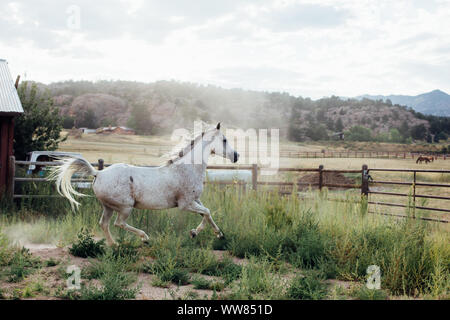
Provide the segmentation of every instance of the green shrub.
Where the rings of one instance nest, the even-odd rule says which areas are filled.
[[[293,299],[310,300],[319,300],[325,298],[327,293],[326,286],[318,276],[313,273],[310,273],[304,276],[300,275],[296,276],[292,281],[288,289],[288,297]]]
[[[40,267],[40,261],[32,256],[28,249],[24,248],[19,250],[15,250],[10,261],[8,263],[8,267],[5,272],[9,282],[19,282],[23,280],[26,276],[32,273],[35,269]]]
[[[228,297],[231,299],[237,300],[246,299],[279,299],[284,298],[284,285],[279,276],[274,271],[271,264],[265,259],[251,257],[248,263],[242,267],[242,271],[240,281],[235,285],[232,294]]]
[[[195,289],[202,289],[218,291],[222,291],[224,288],[224,283],[221,282],[208,280],[202,277],[196,276],[191,281]]]
[[[69,251],[72,255],[84,258],[91,257],[96,257],[101,255],[105,253],[105,240],[103,239],[99,241],[95,241],[92,234],[86,229],[82,228],[77,236],[77,240],[72,246]]]
[[[351,293],[351,295],[360,300],[386,300],[387,298],[387,294],[384,290],[370,289],[365,286],[366,285],[361,285],[357,290]]]
[[[168,282],[172,282],[179,285],[184,285],[189,283],[189,277],[188,272],[185,268],[181,268],[176,262],[175,257],[169,255],[164,257],[160,256],[152,264],[148,266],[149,268],[149,273],[155,274],[163,283]]]
[[[264,210],[267,226],[275,228],[273,229],[278,230],[288,227],[292,225],[292,218],[288,215],[285,207],[279,201],[274,204],[268,204],[265,208],[265,212]]]
[[[295,266],[301,268],[317,268],[326,256],[326,250],[329,243],[328,237],[319,230],[319,224],[317,220],[313,215],[311,211],[305,211],[302,215],[296,227],[291,234],[285,238],[282,244],[283,251],[289,261]]]
[[[49,258],[51,259],[45,261],[44,264],[47,267],[53,267],[59,264],[59,261],[52,258]]]
[[[130,285],[136,281],[136,276],[127,272],[130,263],[128,259],[115,257],[112,253],[107,253],[97,262],[93,266],[93,267],[84,272],[84,275],[90,279],[95,278],[99,279],[101,286],[100,288],[92,285],[88,286],[82,286],[78,298],[84,300],[113,300],[134,299],[139,290],[138,288],[129,288]]]
[[[230,256],[225,256],[221,261],[217,261],[216,265],[211,265],[208,269],[204,269],[202,273],[206,275],[222,277],[225,281],[225,285],[229,284],[235,280],[240,278],[242,273],[242,266],[238,265],[233,262]]]
[[[140,256],[139,247],[140,247],[140,243],[131,240],[127,240],[123,238],[119,238],[116,245],[112,247],[113,252],[113,256],[117,258],[117,257],[126,258],[134,262],[138,260]]]

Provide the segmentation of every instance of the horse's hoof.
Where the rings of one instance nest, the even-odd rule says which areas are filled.
[[[150,240],[148,239],[143,239],[142,242],[142,244],[147,245],[151,244],[150,243]]]
[[[225,238],[225,236],[221,231],[218,235],[217,233],[217,238],[220,240],[224,240]]]
[[[191,229],[193,230],[190,230],[190,236],[192,239],[196,237],[197,235],[197,233],[195,229]]]

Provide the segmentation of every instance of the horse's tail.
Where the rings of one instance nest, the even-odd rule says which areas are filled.
[[[72,209],[74,209],[74,206],[78,207],[80,203],[76,201],[72,195],[83,196],[87,196],[84,194],[79,192],[74,189],[71,183],[71,179],[74,173],[79,173],[83,176],[91,175],[96,176],[98,172],[88,161],[82,158],[65,158],[61,159],[58,159],[62,164],[53,168],[50,177],[49,175],[49,180],[55,180],[58,193],[63,196],[67,198],[70,202]]]

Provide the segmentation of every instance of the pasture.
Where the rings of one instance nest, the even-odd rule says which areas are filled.
[[[141,244],[137,237],[111,225],[112,236],[120,242],[117,247],[107,248],[102,245],[103,234],[98,224],[102,209],[94,197],[82,197],[79,211],[73,213],[67,200],[53,198],[24,200],[17,206],[4,202],[0,216],[0,296],[5,298],[88,299],[449,299],[449,283],[450,255],[448,225],[412,219],[402,219],[367,213],[367,204],[360,201],[358,190],[305,190],[303,199],[296,196],[282,196],[275,192],[261,190],[241,192],[234,186],[207,185],[201,200],[210,210],[215,221],[225,233],[226,240],[217,240],[209,226],[196,238],[191,239],[188,232],[200,222],[200,215],[174,209],[161,211],[135,210],[129,219],[129,224],[145,231],[150,237],[149,244]],[[123,162],[141,165],[159,165],[167,137],[113,136],[84,135],[81,139],[69,138],[59,150],[80,152],[93,163],[102,157],[107,163]],[[362,163],[372,168],[425,168],[411,159],[303,159],[281,158],[280,167],[316,168],[321,164],[328,169],[361,169]],[[368,265],[378,265],[381,270],[381,290],[370,290],[365,287]],[[81,290],[68,290],[66,268],[71,265],[78,266],[81,272]],[[373,173],[375,180],[405,180],[410,178],[406,173]],[[421,174],[419,180],[447,183],[450,178],[443,175]],[[429,169],[450,169],[450,160],[441,160],[425,165]],[[88,258],[75,256],[77,247],[100,252]],[[281,147],[320,150],[321,146],[295,145],[284,142]],[[298,176],[285,174],[264,179],[296,180]],[[436,200],[435,206],[445,208],[446,200]],[[424,187],[420,193],[437,192]],[[405,187],[392,189],[408,193]],[[440,194],[448,194],[446,189],[438,189]],[[326,201],[329,196],[342,201]]]

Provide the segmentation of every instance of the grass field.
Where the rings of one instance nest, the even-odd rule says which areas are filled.
[[[80,152],[88,161],[95,162],[101,158],[107,163],[117,163],[121,162],[138,165],[161,165],[168,159],[164,156],[174,144],[168,136],[103,135],[89,134],[84,134],[80,140],[70,136],[59,148],[63,151]],[[321,164],[326,169],[361,169],[363,164],[367,164],[369,168],[420,169],[450,170],[450,160],[444,160],[440,159],[428,164],[416,164],[414,159],[385,159],[363,158],[280,158],[279,167],[310,168],[318,168]],[[409,151],[425,149],[426,145],[411,145],[380,143],[354,143],[338,141],[334,143],[318,144],[295,143],[281,140],[280,145],[280,150],[319,152],[324,149],[337,151],[344,150],[344,146],[349,147],[353,150],[362,150],[363,145],[369,150]],[[406,173],[396,173],[374,172],[370,175],[376,180],[412,182],[412,174]],[[446,183],[450,182],[450,174],[424,174],[417,174],[417,182]],[[450,197],[450,188],[417,187],[416,194]],[[418,199],[417,205],[446,209],[450,200],[438,200],[434,199],[422,200]],[[404,197],[399,197],[371,195],[371,201],[404,204],[409,200]],[[409,187],[399,186],[389,186],[383,185],[374,188],[379,191],[409,194],[411,191]],[[287,178],[291,181],[295,181],[300,175],[289,174],[265,177],[259,177],[263,180],[283,180]],[[416,213],[429,217],[450,219],[450,214],[423,210]],[[401,213],[405,209],[390,207],[377,207],[372,210],[380,210],[384,212]],[[232,164],[227,160],[217,156],[210,159],[210,164]],[[249,165],[243,157],[243,162],[239,160],[238,165]]]
[[[2,202],[0,217],[0,297],[11,299],[55,299],[350,299],[449,299],[450,279],[450,252],[448,226],[441,224],[369,214],[365,202],[361,202],[358,192],[346,191],[308,191],[304,200],[294,196],[282,197],[278,193],[248,190],[244,194],[232,186],[224,188],[210,185],[203,192],[202,201],[211,211],[213,218],[227,236],[225,241],[216,240],[209,226],[195,239],[189,239],[188,232],[202,220],[198,215],[173,209],[157,211],[135,210],[127,222],[149,233],[150,242],[144,245],[133,235],[111,225],[113,236],[119,240],[119,247],[105,248],[100,240],[104,236],[98,225],[101,212],[100,203],[93,197],[82,198],[81,210],[73,213],[65,199],[42,199],[22,202],[18,207]],[[157,164],[159,147],[165,140],[159,137],[115,136],[99,137],[95,135],[76,140],[71,138],[61,146],[61,150],[81,152],[90,162],[102,158],[107,162],[125,162],[139,164]],[[324,164],[326,168],[360,168],[364,162],[371,167],[395,168],[416,167],[411,160],[359,159],[282,159],[282,166],[313,167]],[[81,290],[67,290],[65,271],[70,264],[81,269]],[[378,265],[381,270],[381,290],[370,290],[365,285],[368,265]],[[407,175],[395,174],[390,178],[385,173],[379,177],[374,174],[374,179],[407,179]],[[422,180],[447,182],[447,177],[423,175]],[[446,161],[437,161],[426,168],[447,168]],[[84,258],[73,255],[82,252],[97,252],[96,257]],[[324,200],[330,195],[342,201],[334,202]],[[84,228],[94,237],[79,232]]]

